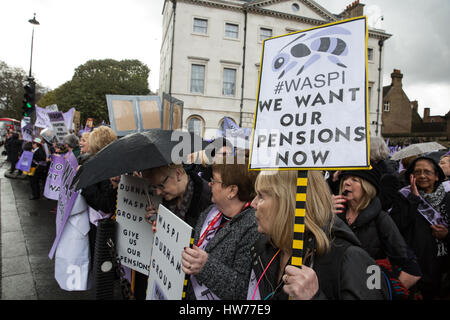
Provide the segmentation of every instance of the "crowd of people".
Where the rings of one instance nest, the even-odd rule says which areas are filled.
[[[162,198],[162,203],[194,229],[194,246],[184,248],[181,259],[183,272],[189,276],[187,299],[195,300],[212,299],[245,300],[294,299],[359,299],[378,300],[411,299],[450,299],[450,268],[448,227],[450,223],[450,151],[443,155],[439,162],[425,155],[417,155],[403,161],[404,171],[399,171],[399,162],[390,160],[389,150],[383,138],[375,137],[370,140],[372,170],[326,171],[308,171],[303,264],[300,268],[291,265],[294,219],[296,207],[297,171],[248,171],[248,157],[245,163],[239,163],[234,150],[225,147],[216,149],[212,159],[206,159],[202,164],[168,165],[134,173],[147,181],[151,191]],[[13,174],[22,149],[33,152],[33,173],[29,174],[31,199],[40,199],[51,154],[73,153],[81,166],[103,148],[119,138],[109,126],[100,126],[78,137],[72,134],[65,136],[63,144],[51,144],[38,137],[30,143],[21,142],[17,133],[9,133],[5,146]],[[82,189],[81,193],[88,205],[102,215],[99,219],[113,219],[116,210],[118,177],[113,177]],[[137,272],[132,290],[134,298],[140,300],[146,297],[147,276]],[[148,203],[146,219],[156,231],[157,209]],[[91,258],[94,252],[97,225],[91,221],[89,236]],[[370,285],[373,267],[380,268],[379,278]],[[222,158],[230,154],[234,154],[232,164]]]

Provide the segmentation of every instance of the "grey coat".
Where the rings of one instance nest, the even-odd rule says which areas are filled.
[[[257,229],[257,224],[253,208],[249,207],[234,218],[223,227],[217,231],[213,239],[206,245],[205,250],[208,254],[208,259],[201,272],[195,276],[197,281],[203,284],[217,296],[223,300],[246,300],[251,268],[251,257],[249,253],[251,246],[255,243],[259,236]],[[202,212],[198,220],[195,230],[194,243],[196,244],[200,236],[202,226],[213,205]],[[196,298],[190,281],[186,299],[196,300]]]

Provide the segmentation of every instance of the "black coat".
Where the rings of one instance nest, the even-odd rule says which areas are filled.
[[[7,161],[15,163],[19,160],[19,154],[21,153],[22,149],[22,140],[20,140],[18,134],[15,134],[5,142],[5,148],[7,151]]]
[[[360,241],[362,246],[369,254],[375,260],[388,258],[391,263],[401,267],[403,271],[413,275],[420,276],[421,274],[419,266],[416,259],[407,245],[396,225],[392,219],[381,207],[381,203],[377,196],[370,203],[368,207],[361,211],[358,216],[350,227]],[[341,213],[337,215],[346,223],[345,213]]]
[[[360,247],[360,242],[347,226],[339,219],[335,219],[331,232],[332,244],[330,251],[322,256],[315,256],[313,262],[313,268],[317,275],[319,283],[319,290],[313,299],[352,300],[383,300],[387,298],[387,288],[385,282],[381,281],[381,289],[369,289],[367,285],[368,277],[371,275],[367,273],[368,267],[376,264],[374,260]],[[280,264],[279,254],[277,255],[261,280],[258,288],[262,300],[271,293],[279,286],[279,287],[272,299],[279,299],[285,300],[289,299],[282,289],[283,283],[277,281]],[[265,236],[261,237],[252,248],[251,253],[253,260],[252,268],[256,276],[256,280],[259,280],[264,270],[277,251],[277,250]],[[304,239],[304,248],[305,252],[309,249],[314,249],[315,243],[312,233],[306,232]]]
[[[45,152],[42,146],[39,146],[33,154],[33,160],[31,166],[32,167],[36,167],[36,170],[34,174],[36,177],[43,178],[47,171],[46,153]]]
[[[449,257],[448,255],[441,258],[437,257],[438,246],[436,241],[431,232],[430,224],[417,210],[420,199],[411,193],[406,198],[398,192],[397,200],[394,205],[390,214],[395,222],[409,247],[413,250],[416,255],[423,275],[418,284],[419,288],[424,292],[430,292],[437,295],[440,285],[440,279],[442,272],[450,272],[448,268]],[[447,216],[450,216],[450,194],[448,191],[444,199],[446,204]],[[445,240],[447,243],[447,248],[450,248],[450,233]]]

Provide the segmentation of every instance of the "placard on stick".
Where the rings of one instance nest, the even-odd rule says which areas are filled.
[[[158,210],[156,230],[154,237],[147,291],[147,300],[182,300],[186,284],[186,275],[182,270],[181,259],[181,255],[185,247],[191,246],[191,242],[193,229],[186,223],[165,207],[161,203]]]
[[[298,170],[292,265],[302,265],[303,247],[304,219],[306,204],[307,172],[301,170],[333,170],[370,169],[368,118],[367,43],[368,35],[366,17],[358,17],[302,31],[267,39],[263,43],[258,91],[251,143],[249,170]]]
[[[252,137],[249,169],[327,169],[331,170],[369,168],[369,158],[367,83],[367,37],[366,18],[362,17],[348,20],[265,40],[263,46],[259,86]]]
[[[121,260],[121,264],[148,276],[150,268],[151,251],[152,247],[149,244],[153,243],[154,236],[151,225],[145,219],[147,202],[151,196],[150,200],[156,207],[161,201],[160,197],[148,194],[147,185],[144,179],[129,175],[122,175],[120,181],[118,188],[116,220],[118,225],[117,228],[117,253]]]

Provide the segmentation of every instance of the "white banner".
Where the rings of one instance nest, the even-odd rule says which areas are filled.
[[[57,111],[59,112],[51,112],[47,113],[52,126],[54,132],[59,143],[63,143],[63,140],[64,136],[68,134],[68,131],[65,122],[63,114],[61,111]]]
[[[260,79],[255,117],[254,130],[252,135],[250,169],[262,169],[365,168],[369,167],[368,142],[367,65],[367,29],[365,16],[265,40],[263,46]]]
[[[116,219],[118,227],[117,230],[117,252],[122,264],[147,276],[149,272],[149,264],[151,257],[153,238],[154,237],[151,224],[145,221],[146,207],[149,196],[154,204],[159,205],[160,198],[152,195],[147,196],[147,184],[144,179],[128,175],[122,175],[120,181],[118,188],[117,207]]]
[[[151,266],[148,283],[147,292],[147,300],[181,300],[182,296],[185,276],[181,266],[181,255],[185,247],[189,247],[192,232],[192,228],[186,223],[169,210],[160,204],[158,211],[157,222],[152,251]]]

